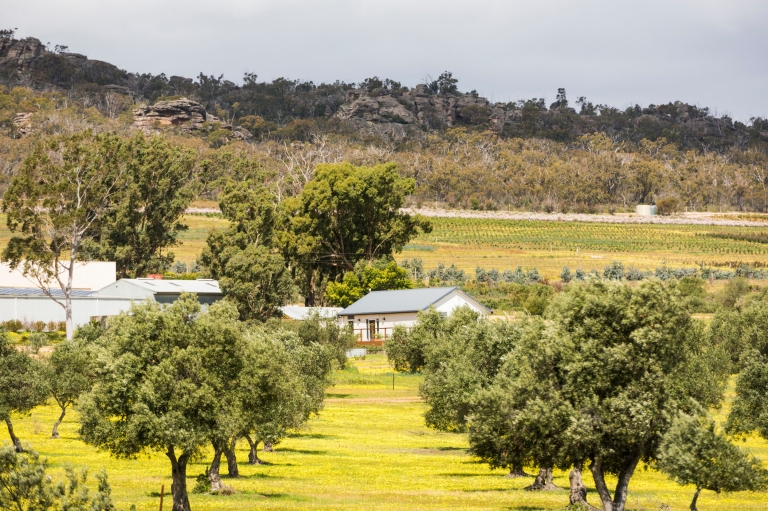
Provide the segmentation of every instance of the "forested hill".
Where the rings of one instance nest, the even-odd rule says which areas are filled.
[[[754,117],[749,126],[724,116],[714,116],[709,109],[676,101],[661,105],[636,106],[622,110],[605,105],[595,105],[583,96],[572,102],[561,88],[554,103],[547,105],[541,97],[506,103],[492,103],[475,92],[461,92],[458,80],[447,71],[431,82],[410,88],[390,79],[369,78],[358,84],[341,82],[316,84],[312,82],[279,78],[271,82],[259,81],[255,74],[245,74],[242,86],[226,79],[201,73],[196,79],[125,71],[107,62],[93,60],[59,45],[51,49],[36,38],[15,39],[13,30],[2,30],[0,34],[0,84],[74,93],[96,105],[110,103],[126,109],[136,102],[153,103],[163,99],[185,97],[201,103],[206,110],[236,126],[241,125],[259,138],[274,136],[301,140],[318,131],[388,138],[402,141],[456,126],[481,131],[489,130],[505,138],[541,138],[573,143],[582,134],[604,132],[614,141],[637,143],[644,139],[652,141],[662,138],[682,149],[723,152],[731,149],[768,148],[768,120]],[[131,98],[123,102],[105,99],[109,94]]]

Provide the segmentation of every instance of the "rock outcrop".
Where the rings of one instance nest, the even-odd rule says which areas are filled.
[[[44,45],[37,39],[29,37],[21,40],[7,39],[0,39],[0,68],[11,69],[18,71],[25,71],[31,68],[33,63],[46,53],[48,53]]]
[[[181,98],[173,101],[160,101],[152,105],[142,105],[133,110],[134,118],[133,127],[149,132],[162,127],[177,127],[184,131],[196,131],[205,128],[207,124],[221,130],[231,131],[231,137],[240,140],[248,140],[252,138],[252,134],[246,129],[242,127],[233,127],[229,124],[206,112],[205,108],[198,102],[185,98]]]
[[[369,124],[389,124],[412,125],[430,129],[452,126],[462,121],[468,124],[477,124],[489,122],[497,129],[501,129],[507,117],[504,103],[492,104],[487,100],[474,94],[445,94],[439,95],[431,93],[426,85],[422,84],[404,92],[385,89],[375,89],[371,90],[357,89],[348,90],[344,102],[335,110],[325,110],[330,117]]]
[[[24,136],[28,135],[32,133],[32,119],[33,113],[27,113],[18,113],[14,116],[13,123],[15,127],[17,132],[20,136]]]

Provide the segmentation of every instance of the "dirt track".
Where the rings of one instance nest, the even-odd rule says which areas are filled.
[[[768,227],[768,221],[755,221],[723,218],[733,213],[684,213],[672,216],[655,216],[649,217],[626,213],[611,215],[604,214],[548,213],[494,211],[452,210],[425,208],[401,208],[402,213],[417,214],[429,217],[458,218],[472,218],[510,220],[520,220],[566,222],[580,222],[630,224],[679,224],[733,226],[754,227]],[[185,213],[194,214],[219,213],[219,208],[188,208]]]
[[[653,216],[649,217],[623,213],[614,215],[600,214],[577,214],[517,212],[490,211],[449,210],[426,208],[403,208],[402,211],[411,214],[419,214],[429,217],[460,218],[474,218],[510,220],[522,220],[601,223],[632,224],[682,224],[736,226],[757,227],[768,227],[768,221],[753,221],[721,218],[727,214],[705,213],[685,213],[669,217]]]

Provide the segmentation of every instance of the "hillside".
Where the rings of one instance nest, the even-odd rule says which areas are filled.
[[[538,137],[565,142],[574,141],[581,135],[598,132],[606,133],[614,140],[638,142],[643,139],[655,140],[662,137],[685,148],[720,150],[728,148],[768,147],[768,121],[757,118],[748,126],[724,116],[713,115],[707,108],[676,101],[661,105],[636,106],[622,110],[606,105],[595,105],[582,96],[575,103],[568,100],[564,89],[559,89],[556,101],[547,106],[541,97],[506,103],[493,103],[474,92],[460,92],[458,80],[448,71],[433,81],[410,88],[390,79],[370,78],[359,84],[340,82],[316,84],[312,82],[279,78],[271,82],[259,81],[255,74],[245,74],[242,86],[224,78],[201,73],[195,78],[129,72],[107,62],[89,59],[86,55],[70,52],[66,46],[57,46],[53,52],[36,38],[15,39],[13,30],[4,30],[0,36],[0,83],[35,87],[44,90],[76,90],[97,100],[109,93],[124,95],[134,102],[154,102],[163,98],[184,96],[198,101],[210,112],[261,132],[278,129],[303,119],[327,125],[328,131],[345,132],[351,129],[381,136],[401,138],[458,126],[487,129],[504,137]],[[256,126],[251,116],[260,118],[267,124]]]
[[[411,200],[411,206],[588,214],[632,211],[635,204],[666,200],[669,211],[768,211],[768,121],[755,117],[749,126],[711,113],[708,109],[679,102],[620,110],[579,98],[573,106],[562,89],[549,107],[540,97],[509,103],[491,103],[474,92],[460,92],[458,80],[447,71],[433,81],[410,88],[392,80],[373,77],[359,83],[317,84],[282,78],[267,83],[248,73],[240,86],[221,77],[201,75],[195,78],[129,72],[58,46],[52,51],[35,38],[15,39],[13,31],[0,31],[0,194],[38,137],[81,129],[157,133],[195,149],[200,156],[201,199],[216,200],[216,178],[241,177],[227,163],[235,153],[266,169],[277,198],[296,195],[313,174],[317,164],[348,161],[356,165],[372,165],[386,161],[395,161],[401,174],[416,179],[417,189]]]

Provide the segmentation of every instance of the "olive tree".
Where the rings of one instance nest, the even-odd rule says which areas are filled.
[[[104,334],[97,340],[100,350],[95,371],[97,376],[92,390],[80,398],[81,425],[80,432],[86,442],[107,450],[117,457],[130,458],[145,452],[161,452],[167,456],[171,464],[173,511],[186,511],[190,509],[186,484],[187,463],[221,431],[219,417],[227,405],[225,397],[233,375],[242,367],[243,337],[237,311],[232,305],[225,302],[216,303],[203,313],[195,295],[183,294],[175,303],[165,307],[153,302],[137,305],[113,319]]]
[[[708,417],[680,414],[664,437],[659,449],[658,468],[682,485],[692,485],[696,488],[690,507],[691,511],[697,511],[697,502],[701,491],[705,489],[719,493],[723,491],[729,492],[764,489],[768,483],[768,471],[763,468],[760,460],[746,453],[716,429],[715,421]]]
[[[12,415],[27,413],[38,405],[43,403],[48,396],[44,387],[39,363],[24,353],[17,350],[11,343],[7,332],[0,328],[0,419],[5,421],[12,442],[16,452],[23,452],[24,449],[20,440],[15,434],[12,422]]]
[[[74,341],[57,345],[44,366],[45,383],[49,392],[61,410],[61,414],[54,424],[52,432],[52,438],[59,438],[58,428],[64,419],[67,409],[76,403],[80,395],[90,389],[93,380],[92,367],[92,354],[84,342],[78,342],[76,333]]]
[[[538,331],[522,337],[522,343],[507,357],[507,365],[488,392],[494,392],[497,404],[486,413],[478,406],[476,416],[470,419],[470,443],[474,446],[493,437],[495,431],[509,437],[501,445],[514,445],[519,450],[515,456],[529,457],[541,467],[548,463],[564,469],[574,468],[571,479],[571,503],[586,504],[580,469],[588,463],[604,511],[623,511],[634,471],[640,462],[652,463],[658,458],[660,441],[671,426],[672,418],[697,406],[710,406],[719,403],[728,374],[721,351],[708,344],[703,328],[691,319],[674,288],[657,281],[646,282],[637,287],[605,282],[594,281],[586,284],[570,286],[553,300]],[[616,486],[612,493],[606,481],[607,474],[616,476]]]

